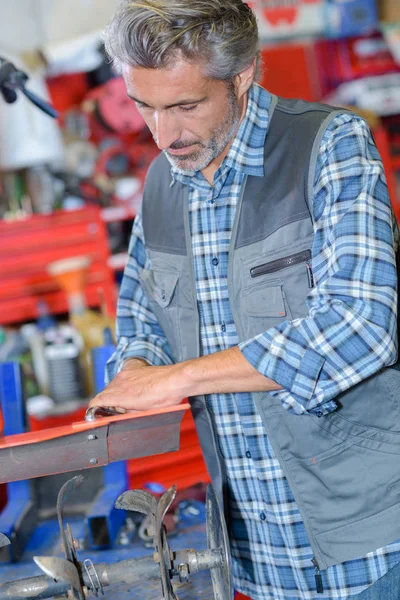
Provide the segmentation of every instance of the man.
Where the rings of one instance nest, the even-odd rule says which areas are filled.
[[[328,107],[278,99],[255,84],[259,63],[259,39],[255,16],[242,0],[136,0],[122,4],[106,33],[106,49],[125,79],[129,97],[136,103],[162,153],[149,170],[141,215],[135,223],[118,305],[118,348],[109,365],[109,387],[90,404],[137,410],[172,406],[189,396],[206,462],[219,496],[224,503],[230,534],[235,588],[256,600],[334,599],[393,600],[400,595],[399,373],[387,367],[397,361],[396,316],[397,281],[393,247],[393,222],[382,165],[366,123],[357,115]]]

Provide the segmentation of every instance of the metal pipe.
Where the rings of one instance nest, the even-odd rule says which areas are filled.
[[[109,586],[114,584],[123,583],[130,584],[160,578],[160,569],[159,565],[155,563],[152,557],[147,557],[143,558],[127,560],[119,562],[115,564],[109,565],[105,563],[94,565],[100,581],[103,586]]]
[[[160,579],[160,566],[154,562],[153,557],[143,557],[145,558],[127,560],[111,565],[100,563],[94,566],[101,584],[104,587],[122,583],[130,584],[150,580]],[[0,586],[0,600],[42,600],[56,596],[60,596],[67,593],[70,586],[64,582],[57,582],[45,576],[31,578],[7,583]],[[223,563],[223,558],[220,549],[199,551],[189,550],[180,551],[175,554],[174,563],[178,565],[184,563],[188,564],[190,575],[205,570],[209,570],[221,567]],[[90,589],[90,580],[84,568],[82,574],[84,585]]]
[[[64,582],[57,582],[45,576],[36,577],[12,582],[4,584],[0,586],[0,600],[41,600],[55,596],[66,594],[69,588],[68,584]]]

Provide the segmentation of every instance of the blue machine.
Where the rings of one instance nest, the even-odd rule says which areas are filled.
[[[126,466],[126,462],[119,462],[107,466],[103,468],[104,474],[104,486],[99,492],[89,512],[86,516],[87,531],[89,547],[93,549],[102,549],[112,547],[117,537],[119,530],[125,521],[126,515],[125,511],[117,510],[114,505],[116,500],[128,487],[128,479]],[[94,349],[92,355],[95,385],[95,392],[98,393],[104,389],[104,376],[106,363],[115,351],[114,345],[110,344],[105,346]]]
[[[115,501],[128,487],[126,462],[118,462],[102,468],[102,484],[86,515],[85,522],[88,546],[94,550],[112,548],[126,517],[126,512],[114,508]],[[0,562],[15,562],[19,560],[38,523],[38,512],[33,499],[32,483],[27,480],[7,484],[8,503],[0,515],[0,531],[10,539],[11,545],[0,549]],[[16,363],[0,363],[0,405],[2,409],[4,424],[4,435],[9,436],[26,432],[26,417],[22,374],[20,365]],[[93,350],[93,359],[96,394],[104,389],[104,380],[105,364],[114,351],[114,346],[110,344]]]
[[[0,531],[10,539],[11,544],[1,549],[0,558],[1,562],[11,562],[18,561],[24,551],[25,547],[37,524],[37,512],[31,498],[31,485],[29,481],[21,481],[7,484],[7,491],[8,501],[7,505],[0,515]],[[21,368],[18,363],[5,363],[0,365],[0,401],[2,409],[4,424],[4,435],[8,436],[26,432],[26,417]]]

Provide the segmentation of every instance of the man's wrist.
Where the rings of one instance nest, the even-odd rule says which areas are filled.
[[[182,386],[185,392],[185,396],[189,397],[203,394],[202,393],[202,382],[204,386],[204,377],[200,374],[203,372],[199,368],[199,359],[193,359],[179,364],[179,376],[182,382]]]
[[[131,358],[129,358],[124,360],[122,364],[121,371],[134,368],[137,367],[141,367],[150,366],[148,362],[141,358],[135,357]]]

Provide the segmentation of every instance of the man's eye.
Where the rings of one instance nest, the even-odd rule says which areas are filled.
[[[180,109],[184,112],[188,112],[192,111],[196,109],[198,105],[195,105],[191,106],[181,106]]]

